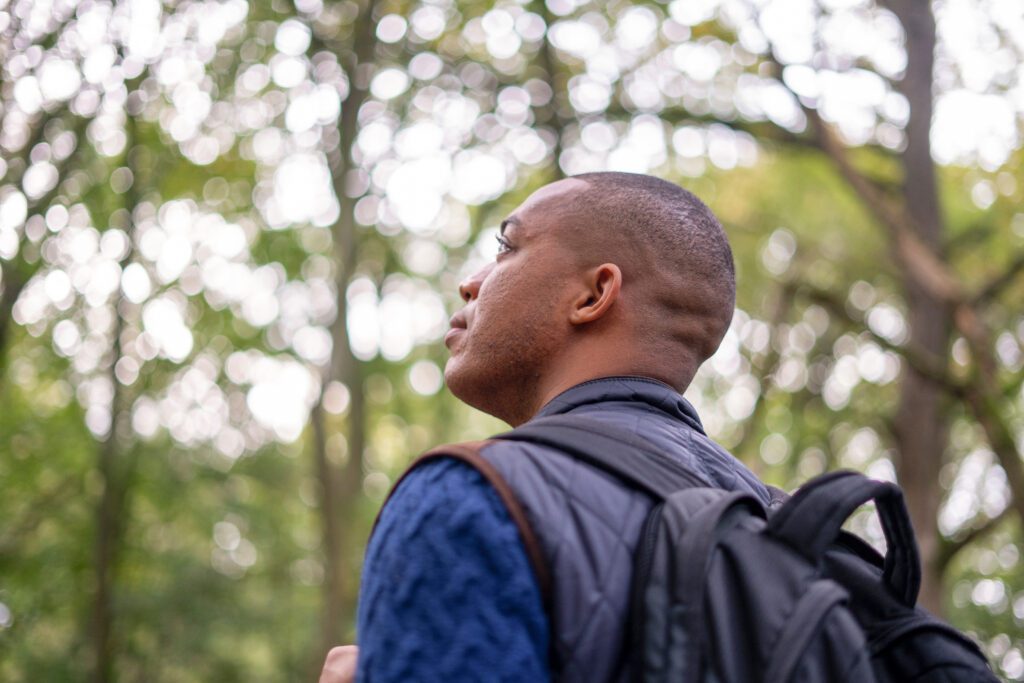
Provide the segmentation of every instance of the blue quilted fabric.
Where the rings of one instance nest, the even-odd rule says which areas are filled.
[[[406,477],[385,508],[365,559],[358,615],[358,683],[522,681],[549,681],[547,661],[549,634],[540,594],[517,530],[493,488],[473,468],[454,460],[425,464]]]

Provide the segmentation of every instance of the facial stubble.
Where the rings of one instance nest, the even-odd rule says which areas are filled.
[[[487,320],[477,319],[472,331],[467,330],[446,366],[445,376],[448,387],[455,396],[469,405],[515,426],[527,421],[539,410],[544,390],[544,379],[551,376],[552,364],[557,363],[565,341],[557,327],[540,315],[535,314],[523,318],[515,325],[506,325],[505,329],[487,324]],[[539,305],[534,311],[545,311]]]

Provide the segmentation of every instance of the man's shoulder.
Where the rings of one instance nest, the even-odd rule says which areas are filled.
[[[394,507],[413,507],[423,509],[431,508],[437,504],[457,501],[466,496],[487,496],[489,485],[487,481],[471,464],[457,458],[435,457],[414,464],[402,477],[387,500],[384,511]]]
[[[552,470],[570,470],[582,465],[558,449],[541,443],[497,438],[491,438],[486,440],[443,444],[432,449],[410,466],[392,496],[407,486],[417,489],[437,482],[451,487],[472,489],[479,492],[502,487],[504,483],[524,477],[531,478],[540,476],[539,470],[549,471],[546,476],[550,479]]]
[[[547,444],[526,440],[507,440],[496,438],[486,442],[479,452],[481,457],[515,490],[521,494],[526,492],[535,493],[541,488],[565,492],[575,483],[580,483],[582,479],[594,479],[607,485],[617,487],[621,485],[612,475],[592,467],[556,447]]]
[[[517,671],[527,671],[529,680],[547,680],[544,670],[548,633],[538,586],[525,553],[509,552],[518,542],[518,532],[491,486],[473,467],[456,459],[440,458],[419,463],[400,482],[384,506],[365,558],[359,610],[360,664],[363,679],[478,681],[497,669],[502,680],[511,680]]]
[[[644,403],[588,406],[569,414],[586,420],[597,421],[630,431],[655,450],[674,459],[685,468],[699,475],[714,487],[730,490],[743,490],[753,493],[766,503],[771,499],[767,487],[737,458],[705,432],[699,422],[681,419],[659,410],[651,410]]]

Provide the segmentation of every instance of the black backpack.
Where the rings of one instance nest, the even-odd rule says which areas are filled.
[[[628,646],[632,680],[647,683],[712,682],[716,683],[855,682],[997,682],[976,643],[915,605],[921,579],[918,550],[900,488],[847,470],[823,475],[805,484],[791,498],[776,489],[768,510],[753,495],[712,488],[698,476],[636,435],[584,417],[561,416],[538,419],[496,438],[549,445],[659,499],[645,523],[635,559]],[[888,549],[884,558],[857,537],[840,529],[856,508],[872,499],[876,503]]]

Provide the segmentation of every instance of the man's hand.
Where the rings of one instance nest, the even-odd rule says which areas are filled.
[[[354,683],[355,679],[358,647],[353,645],[333,647],[328,653],[318,683]]]

